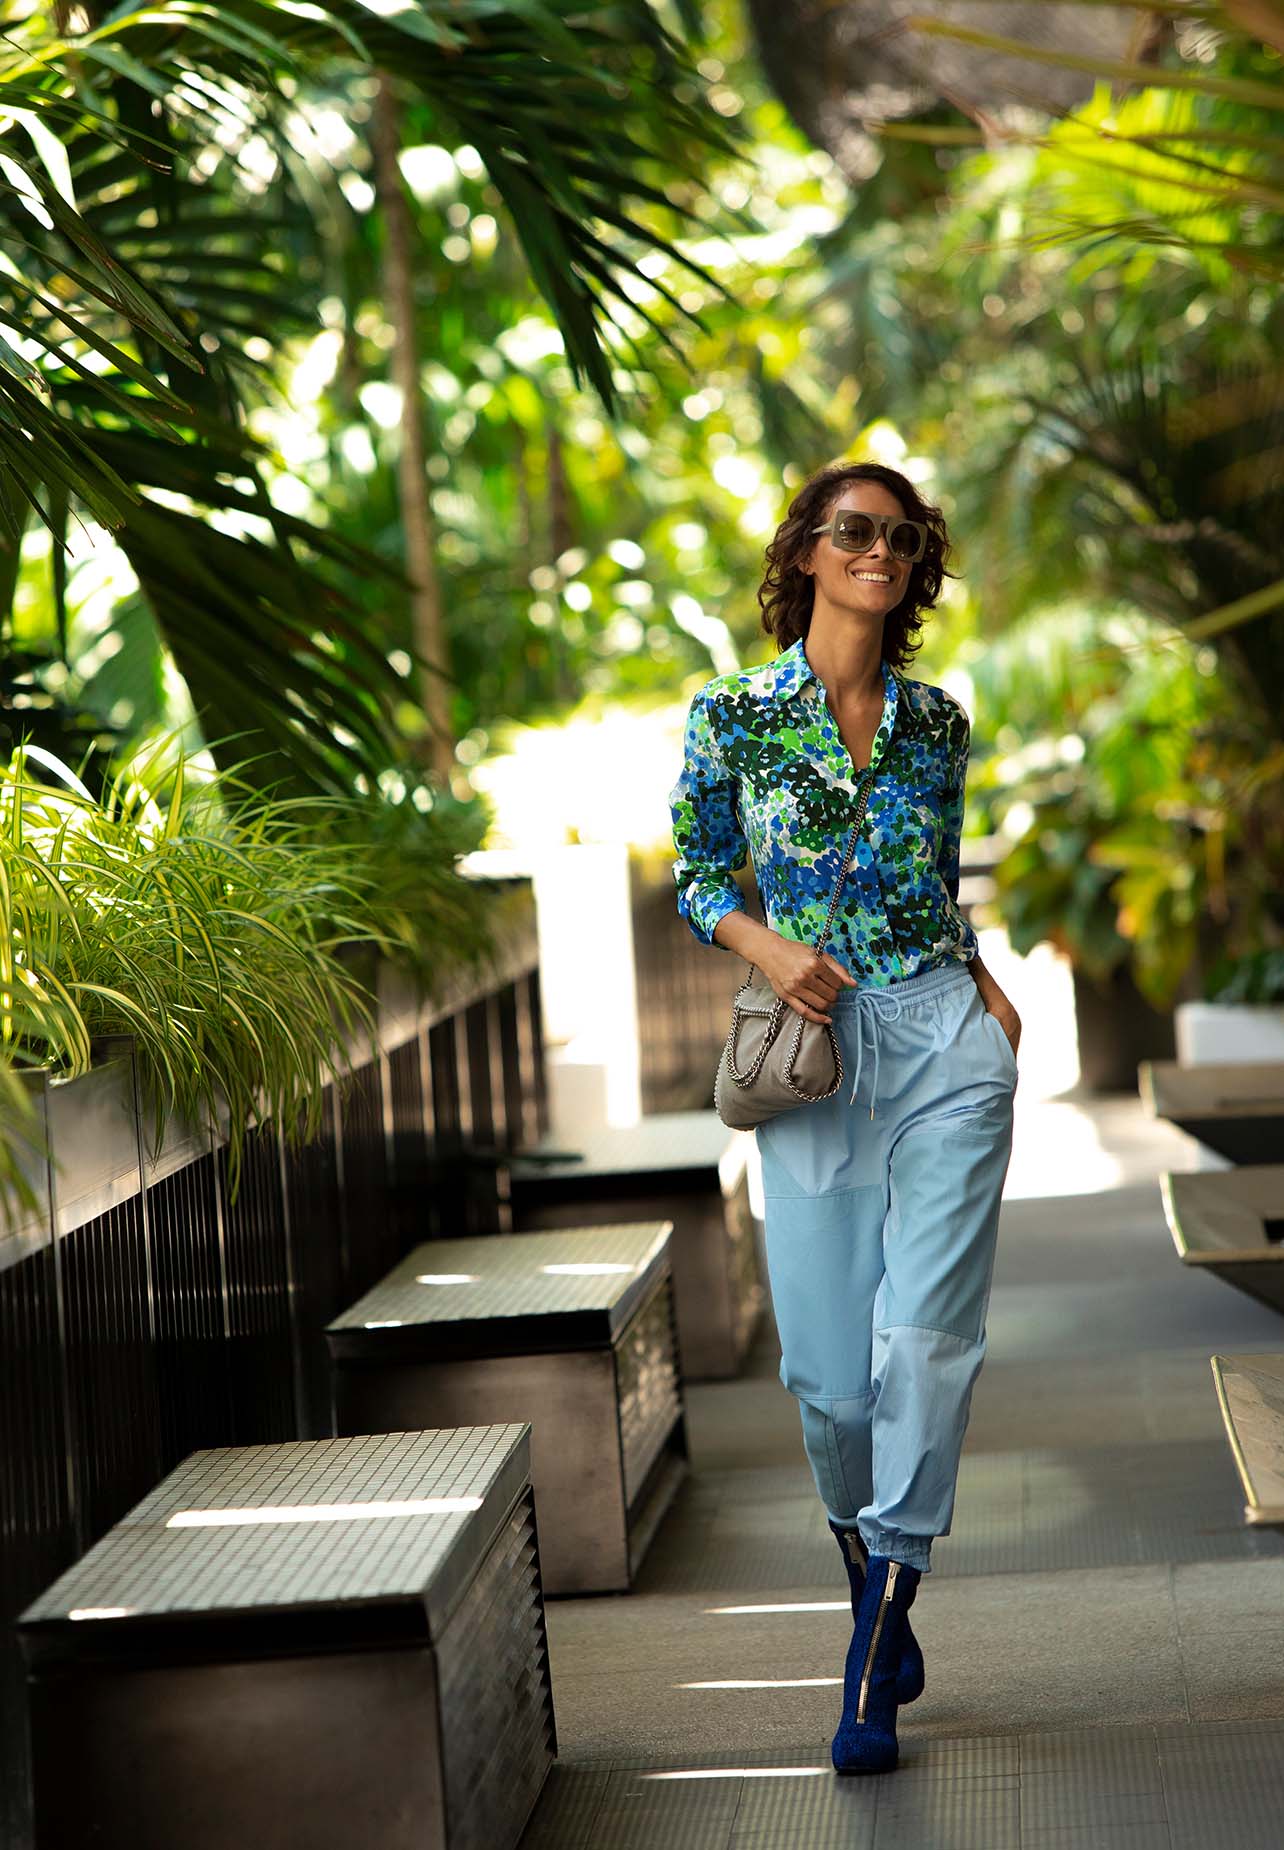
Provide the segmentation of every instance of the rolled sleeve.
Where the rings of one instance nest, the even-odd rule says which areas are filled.
[[[964,816],[966,775],[970,749],[970,721],[960,708],[961,730],[952,760],[951,778],[942,798],[942,821],[938,870],[952,902],[957,903],[959,890],[962,824]]]
[[[684,759],[681,773],[669,796],[677,858],[673,869],[679,914],[700,941],[726,951],[712,936],[718,921],[732,911],[745,909],[744,895],[732,874],[746,865],[749,856],[747,839],[742,829],[737,804],[737,780],[727,770],[718,750],[703,689],[692,701],[684,732]]]

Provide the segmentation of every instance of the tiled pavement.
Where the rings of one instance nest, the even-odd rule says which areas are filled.
[[[1016,1132],[989,1323],[989,1352],[975,1394],[952,1534],[938,1542],[914,1610],[929,1675],[923,1698],[900,1713],[901,1766],[888,1776],[838,1780],[828,1761],[849,1622],[842,1569],[803,1460],[795,1404],[774,1378],[778,1353],[768,1327],[740,1381],[687,1388],[694,1468],[629,1596],[548,1604],[560,1754],[521,1850],[1043,1850],[1280,1850],[1284,1843],[1284,1537],[1243,1529],[1239,1489],[1218,1420],[1208,1356],[1217,1351],[1284,1347],[1282,1321],[1216,1281],[1182,1271],[1163,1223],[1156,1175],[1197,1164],[1192,1144],[1144,1118],[1136,1099],[1020,1096]]]

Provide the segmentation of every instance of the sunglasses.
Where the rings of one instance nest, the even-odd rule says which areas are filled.
[[[858,554],[871,550],[880,531],[886,535],[889,549],[894,557],[903,562],[913,562],[925,552],[928,529],[924,524],[904,517],[877,516],[853,510],[839,510],[828,524],[812,529],[813,534],[827,533],[836,548]]]

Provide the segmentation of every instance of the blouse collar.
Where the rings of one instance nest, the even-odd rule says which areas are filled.
[[[800,636],[795,642],[780,653],[770,665],[771,671],[770,684],[776,699],[784,700],[803,690],[824,700],[824,686],[805,654],[805,637]],[[879,730],[890,737],[894,724],[899,695],[903,688],[903,677],[890,661],[883,659],[882,666],[884,689],[884,708]]]

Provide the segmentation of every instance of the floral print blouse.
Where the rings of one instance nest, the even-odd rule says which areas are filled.
[[[815,945],[822,931],[855,810],[860,781],[800,638],[769,663],[715,677],[694,695],[685,725],[683,770],[671,792],[678,911],[701,942],[712,944],[716,922],[745,901],[733,874],[751,856],[767,925],[782,936]],[[826,949],[864,986],[884,986],[951,959],[970,962],[979,949],[975,931],[957,909],[960,841],[971,724],[961,705],[943,689],[911,679],[884,660],[884,707],[871,752],[874,775],[868,805]]]

